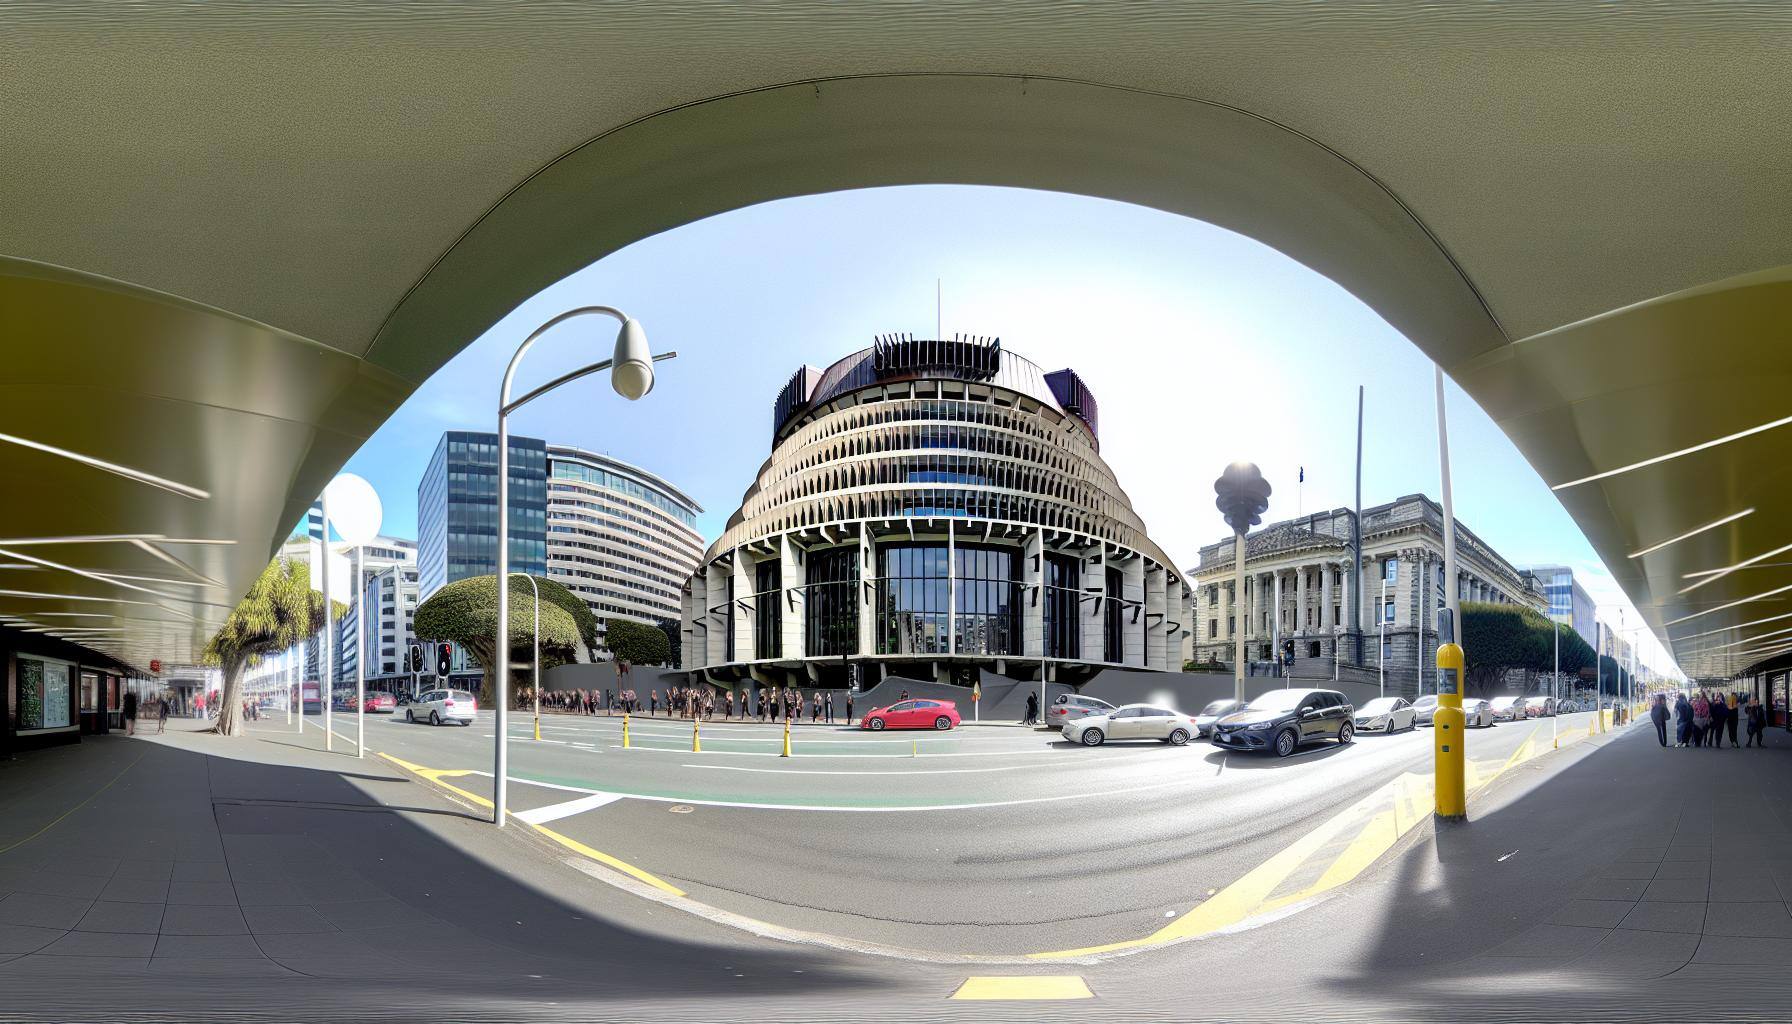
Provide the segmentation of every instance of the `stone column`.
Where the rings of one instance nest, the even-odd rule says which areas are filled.
[[[876,545],[869,529],[862,525],[859,540],[859,572],[860,582],[857,588],[856,598],[859,608],[859,635],[858,654],[868,656],[876,653],[876,605],[874,596],[878,585]],[[867,674],[865,685],[874,685],[879,680]]]
[[[1334,576],[1332,562],[1323,562],[1320,568],[1320,582],[1317,618],[1320,632],[1329,634],[1331,627],[1331,595]]]
[[[1146,635],[1149,625],[1145,615],[1146,577],[1143,557],[1135,554],[1122,563],[1123,595],[1128,602],[1121,616],[1121,629],[1123,640],[1123,661],[1127,666],[1144,667],[1146,659]]]
[[[1082,628],[1081,641],[1082,660],[1091,662],[1120,661],[1118,654],[1110,656],[1104,646],[1104,630],[1106,606],[1105,597],[1105,575],[1106,565],[1105,546],[1098,543],[1082,550],[1079,563],[1079,576],[1082,595],[1087,600],[1079,600],[1079,607],[1082,611],[1081,624]]]
[[[1166,589],[1167,573],[1162,566],[1152,566],[1146,570],[1144,587],[1145,601],[1144,613],[1141,617],[1145,627],[1145,640],[1144,663],[1147,668],[1162,670],[1174,667],[1169,664],[1169,636],[1168,623],[1172,621]]]
[[[702,574],[706,592],[702,610],[707,620],[706,645],[708,656],[707,664],[714,665],[724,663],[726,657],[728,636],[727,593],[728,565],[724,563],[711,563],[705,566]]]
[[[806,581],[804,567],[800,560],[800,551],[787,534],[781,534],[777,541],[781,591],[777,598],[781,603],[780,611],[781,658],[792,659],[804,657],[806,649]]]
[[[755,580],[752,559],[738,546],[732,553],[730,571],[732,575],[734,600],[733,608],[735,655],[735,661],[751,661],[757,656],[755,652],[755,615],[758,602],[754,595]]]
[[[1303,565],[1295,568],[1297,596],[1292,634],[1297,637],[1306,635],[1308,628],[1306,618],[1309,597],[1308,568]],[[1304,656],[1305,651],[1297,651],[1297,656]]]
[[[1044,628],[1047,593],[1044,588],[1046,574],[1043,530],[1037,530],[1026,538],[1022,556],[1021,579],[1023,585],[1022,634],[1022,655],[1037,660],[1045,655],[1045,639]]]

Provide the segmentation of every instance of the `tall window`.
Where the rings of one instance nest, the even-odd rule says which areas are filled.
[[[1080,623],[1078,617],[1080,593],[1079,559],[1074,555],[1046,554],[1044,570],[1044,615],[1045,653],[1049,657],[1074,659],[1080,657]]]
[[[781,620],[784,598],[781,586],[781,565],[778,559],[768,559],[757,564],[755,570],[755,591],[753,602],[755,617],[755,658],[776,658],[781,656]]]
[[[810,552],[807,556],[805,597],[806,613],[806,651],[809,656],[835,656],[859,653],[859,580],[858,551],[856,547],[842,547]]]
[[[958,545],[956,549],[956,651],[964,654],[1011,655],[1020,654],[1020,615],[1021,600],[1018,567],[1019,552],[1014,548]]]
[[[1105,629],[1105,660],[1111,662],[1122,662],[1124,658],[1123,618],[1124,606],[1122,599],[1124,583],[1123,570],[1116,568],[1107,568],[1105,578],[1107,599],[1104,603]],[[1229,633],[1232,628],[1229,619]]]
[[[1384,601],[1382,621],[1386,623],[1391,623],[1395,622],[1395,598],[1388,598]]]
[[[1394,557],[1384,559],[1383,564],[1384,580],[1390,583],[1397,582],[1398,574],[1398,559]]]
[[[943,654],[948,652],[949,586],[947,575],[947,547],[943,544],[904,543],[880,545],[877,600],[877,654]]]

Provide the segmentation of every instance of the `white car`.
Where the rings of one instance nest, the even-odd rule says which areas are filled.
[[[1496,721],[1504,721],[1521,720],[1527,717],[1523,703],[1523,698],[1515,696],[1501,696],[1493,699],[1490,706]]]
[[[1204,737],[1210,733],[1214,723],[1220,718],[1237,711],[1245,706],[1245,702],[1229,698],[1212,701],[1194,718],[1197,737]]]
[[[1382,697],[1370,701],[1357,709],[1354,718],[1356,732],[1382,732],[1391,733],[1411,730],[1416,727],[1417,710],[1410,704],[1400,697]]]
[[[1107,741],[1151,739],[1179,746],[1186,744],[1195,734],[1196,726],[1192,717],[1166,707],[1144,704],[1123,705],[1108,714],[1092,715],[1064,724],[1063,735],[1065,740],[1087,746],[1097,746]]]
[[[1091,716],[1111,713],[1116,707],[1103,700],[1078,694],[1063,693],[1058,695],[1046,716],[1046,721],[1049,727],[1061,727],[1067,723]]]
[[[467,690],[433,690],[422,694],[406,708],[406,722],[426,722],[433,725],[455,722],[469,727],[473,722],[477,711],[476,697]]]
[[[1465,728],[1477,728],[1493,726],[1497,720],[1495,712],[1487,700],[1476,698],[1462,698],[1462,710],[1465,717]]]
[[[1439,704],[1438,697],[1434,694],[1420,696],[1414,704],[1415,720],[1418,725],[1429,726],[1433,725],[1433,717]]]

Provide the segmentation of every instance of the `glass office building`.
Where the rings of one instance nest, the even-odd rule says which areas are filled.
[[[449,582],[496,572],[498,523],[497,486],[498,445],[495,433],[450,431],[443,434],[419,483],[417,515],[418,601],[422,601]],[[510,436],[509,527],[511,571],[541,576],[546,574],[546,443],[539,439]]]
[[[1549,604],[1547,615],[1557,621],[1567,623],[1590,645],[1596,645],[1595,605],[1589,594],[1575,577],[1571,568],[1559,565],[1532,566],[1529,571],[1535,576],[1543,588]]]
[[[1100,454],[1096,399],[1072,369],[1048,373],[990,338],[930,340],[891,335],[825,369],[799,368],[774,402],[771,456],[683,592],[683,664],[718,682],[738,679],[840,685],[853,676],[870,684],[886,674],[968,683],[985,669],[1021,678],[1085,679],[1103,666],[1178,669],[1190,598],[1185,580],[1153,542]]]

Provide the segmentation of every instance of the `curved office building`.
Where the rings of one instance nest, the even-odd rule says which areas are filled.
[[[823,369],[804,365],[789,379],[774,403],[772,453],[683,593],[684,666],[705,670],[711,680],[844,685],[854,665],[867,686],[886,674],[969,683],[980,668],[1034,680],[1047,664],[1050,678],[1078,682],[1103,666],[1177,669],[1190,605],[1186,581],[1149,537],[1100,453],[1096,400],[1071,369],[1048,373],[990,339],[924,340],[892,335]]]

